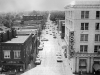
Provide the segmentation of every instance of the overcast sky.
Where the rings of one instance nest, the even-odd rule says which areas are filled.
[[[33,10],[61,10],[62,9],[63,10],[65,5],[69,3],[71,3],[69,2],[73,0],[0,0],[0,12],[4,12],[15,11],[21,11],[26,10],[24,11],[30,10],[28,11]]]
[[[63,10],[65,6],[71,2],[72,1],[74,0],[0,0],[0,12],[4,12],[15,11],[25,11],[38,10]]]

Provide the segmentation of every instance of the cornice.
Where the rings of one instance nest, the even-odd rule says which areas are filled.
[[[89,4],[91,5],[69,5],[65,7],[65,9],[74,8],[96,8],[100,9],[100,5],[93,5]]]

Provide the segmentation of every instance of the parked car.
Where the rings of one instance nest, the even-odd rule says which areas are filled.
[[[56,38],[56,36],[53,36],[53,38]]]
[[[61,56],[63,55],[59,52],[55,55],[57,56]]]
[[[52,35],[51,33],[50,35]]]
[[[38,50],[43,50],[43,47],[38,47]]]
[[[41,59],[38,57],[37,56],[35,63],[36,65],[40,65],[41,63]]]
[[[57,62],[63,62],[62,56],[57,56]]]
[[[42,39],[40,40],[42,41],[48,41],[48,39],[44,38]]]

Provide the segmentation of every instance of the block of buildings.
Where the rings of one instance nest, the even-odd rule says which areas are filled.
[[[17,34],[17,32],[13,29],[11,27],[10,31],[12,32],[9,32],[9,30],[4,30],[0,31],[0,67],[2,71],[15,71],[19,72],[20,71],[24,71],[26,70],[28,65],[31,61],[31,60],[35,61],[37,50],[36,52],[37,48],[37,39],[36,35],[34,35],[30,32],[31,33],[27,34],[15,35],[15,33]]]

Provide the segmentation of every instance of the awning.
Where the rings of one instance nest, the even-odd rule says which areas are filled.
[[[93,67],[95,71],[100,70],[100,64],[94,64]]]

